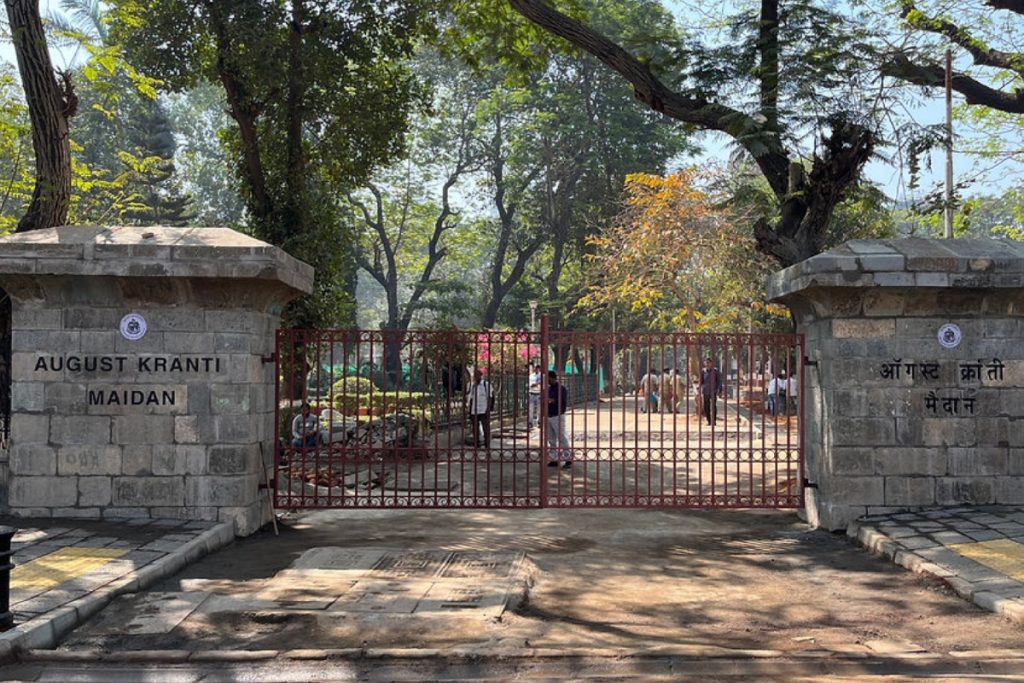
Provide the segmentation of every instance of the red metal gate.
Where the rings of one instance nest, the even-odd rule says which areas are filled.
[[[281,330],[277,336],[276,453],[275,503],[280,508],[368,507],[797,507],[803,505],[803,337],[796,334],[715,334],[548,331],[544,320],[541,332]],[[562,417],[547,418],[550,386],[544,371],[537,402],[541,414],[532,428],[529,362],[555,370],[557,383],[565,387],[568,400]],[[303,418],[303,403],[309,403],[311,417]],[[712,373],[702,373],[709,360]]]

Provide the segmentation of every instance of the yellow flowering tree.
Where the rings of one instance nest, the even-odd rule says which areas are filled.
[[[774,265],[756,250],[748,216],[739,215],[732,207],[719,170],[690,167],[667,176],[634,173],[626,178],[624,204],[611,227],[589,240],[595,251],[591,257],[593,286],[580,304],[593,309],[614,306],[643,318],[652,326],[692,331],[729,330],[770,327],[786,315],[784,309],[764,304],[763,281]]]

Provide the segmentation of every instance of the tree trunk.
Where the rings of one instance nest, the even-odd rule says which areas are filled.
[[[26,213],[19,222],[16,231],[21,232],[58,226],[66,224],[71,194],[71,163],[68,120],[78,108],[69,75],[63,74],[63,87],[57,82],[48,51],[37,0],[5,0],[9,23],[31,123],[36,166],[35,184],[31,201]]]

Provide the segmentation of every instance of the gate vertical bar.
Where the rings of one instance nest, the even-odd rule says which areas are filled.
[[[797,457],[798,461],[796,484],[799,492],[798,504],[802,509],[805,505],[804,468],[805,442],[805,405],[807,401],[807,396],[805,386],[806,352],[804,335],[800,334],[797,338],[799,356],[798,361],[798,371],[800,375],[798,384],[799,388],[797,399],[799,413],[797,417],[798,421],[798,429],[797,433],[798,443]]]
[[[282,376],[281,363],[281,341],[284,331],[278,328],[275,335],[274,366],[275,370],[274,383],[274,437],[272,454],[272,470],[269,476],[271,489],[269,493],[273,498],[275,508],[280,508],[282,503],[279,485],[279,473],[282,464],[284,453],[281,437],[281,427],[280,384]],[[261,467],[267,467],[261,456]]]
[[[549,318],[544,314],[541,318],[540,341],[541,387],[540,416],[540,446],[539,450],[540,458],[538,463],[540,487],[540,507],[548,507],[548,472],[547,463],[549,458],[548,449],[548,398],[549,394],[548,381],[549,359]]]

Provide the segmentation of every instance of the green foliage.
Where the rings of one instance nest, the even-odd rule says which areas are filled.
[[[374,392],[379,392],[380,388],[376,386],[372,380],[368,378],[360,376],[347,376],[331,385],[330,390],[331,394],[335,396],[356,396],[369,395]]]
[[[115,73],[98,88],[95,81],[84,81],[78,90],[81,113],[70,121],[73,158],[73,193],[70,220],[73,224],[91,224],[184,225],[191,222],[190,198],[180,190],[173,160],[176,149],[174,132],[161,104],[139,94],[131,80]]]
[[[239,226],[244,218],[244,202],[239,190],[240,182],[229,154],[222,141],[223,132],[232,125],[226,112],[227,106],[223,90],[215,84],[204,82],[182,93],[166,95],[160,100],[167,103],[166,109],[178,142],[175,160],[182,191],[193,198],[194,223],[203,226]]]
[[[304,327],[351,324],[354,318],[354,264],[348,246],[352,239],[334,200],[339,191],[366,180],[375,168],[402,154],[408,112],[420,103],[420,92],[405,65],[417,38],[432,24],[428,12],[434,5],[428,1],[307,0],[289,3],[243,0],[194,3],[181,0],[116,0],[113,5],[112,36],[128,48],[132,64],[162,79],[172,91],[181,92],[204,82],[221,84],[236,125],[221,138],[239,170],[240,189],[247,202],[249,231],[283,248],[316,268],[316,292],[289,307],[286,324]]]
[[[23,102],[18,81],[13,66],[0,66],[0,235],[12,232],[30,200],[34,185],[31,128],[28,120],[27,109]]]

